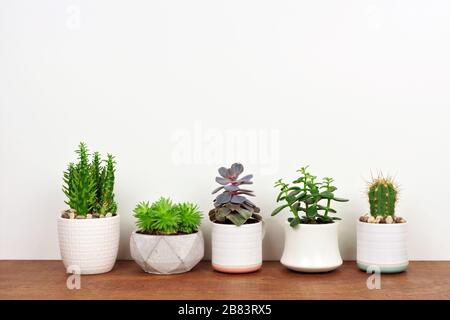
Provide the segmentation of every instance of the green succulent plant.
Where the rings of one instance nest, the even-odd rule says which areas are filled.
[[[102,161],[98,152],[94,152],[92,162],[89,161],[89,152],[85,143],[81,142],[76,152],[78,155],[78,164],[70,163],[67,169],[63,174],[63,191],[67,198],[65,203],[79,215],[85,216],[89,213],[98,213],[102,215],[109,213],[115,215],[117,211],[117,204],[114,198],[114,182],[115,166],[114,157],[108,154],[107,161]],[[102,162],[106,162],[106,166],[102,166]]]
[[[272,212],[272,216],[280,213],[283,209],[288,208],[294,216],[287,219],[292,227],[302,223],[309,224],[320,224],[331,223],[335,220],[341,220],[337,217],[331,217],[329,213],[337,213],[331,206],[332,201],[341,202],[346,202],[349,200],[336,197],[334,193],[337,189],[333,184],[334,179],[326,177],[320,182],[316,181],[317,177],[310,174],[307,167],[299,168],[300,177],[292,182],[292,185],[284,182],[281,178],[275,183],[275,187],[280,189],[276,202],[284,202],[284,204],[277,208]]]
[[[105,214],[109,212],[115,213],[117,210],[117,205],[114,199],[115,195],[114,194],[115,170],[115,164],[114,157],[110,154],[107,155],[106,166],[102,170],[100,175],[97,179],[101,182],[100,188],[100,194],[97,200],[100,214]]]
[[[209,212],[209,216],[210,220],[216,223],[229,224],[240,226],[246,223],[251,223],[261,221],[262,217],[259,215],[260,209],[248,199],[244,196],[254,196],[253,191],[246,189],[241,189],[240,186],[247,184],[252,184],[253,175],[247,175],[239,179],[240,174],[243,172],[244,168],[241,163],[235,163],[229,168],[221,167],[218,171],[221,177],[216,177],[216,182],[221,185],[212,192],[214,194],[222,190],[225,190],[213,200],[215,208]]]
[[[395,217],[395,208],[398,198],[398,188],[394,181],[390,177],[386,178],[381,175],[374,179],[369,185],[368,193],[370,208],[370,215],[375,217],[380,216],[385,217],[390,216]]]
[[[180,218],[179,226],[179,230],[184,233],[193,233],[197,231],[202,219],[202,215],[197,205],[190,203],[181,203],[175,206],[175,210]]]
[[[188,234],[197,232],[202,220],[202,214],[196,205],[189,203],[174,204],[171,199],[162,197],[160,199],[150,205],[149,202],[142,202],[138,204],[134,210],[134,216],[137,220],[136,224],[140,232],[143,233],[160,235],[183,234]]]

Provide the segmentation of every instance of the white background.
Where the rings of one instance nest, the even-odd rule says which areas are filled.
[[[270,218],[276,193],[272,183],[280,177],[295,179],[295,169],[308,163],[318,176],[334,176],[341,196],[350,198],[352,202],[338,206],[343,221],[340,226],[340,246],[344,259],[355,259],[355,226],[357,218],[368,210],[364,180],[378,170],[395,175],[403,190],[397,212],[410,222],[410,257],[414,260],[450,260],[449,169],[450,41],[450,3],[446,1],[387,0],[383,1],[346,0],[288,1],[219,1],[203,0],[117,1],[1,0],[0,5],[0,259],[59,259],[55,219],[65,206],[61,187],[62,171],[75,156],[73,152],[79,141],[86,141],[92,149],[116,154],[118,168],[116,190],[122,224],[120,258],[129,258],[128,240],[135,223],[131,213],[138,200],[155,200],[163,194],[176,200],[197,202],[206,215],[212,204],[216,169],[237,159],[245,165],[247,173],[254,173],[255,202],[261,207],[269,228],[264,244],[264,259],[279,259],[283,245],[282,224],[287,215]],[[209,256],[210,222],[205,219],[203,226]]]

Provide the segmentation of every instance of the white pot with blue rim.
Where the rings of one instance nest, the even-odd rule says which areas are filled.
[[[407,236],[408,226],[407,222],[402,223],[384,224],[377,224],[358,221],[357,228],[357,264],[360,269],[364,271],[387,273],[397,273],[405,271],[409,265],[407,242]]]

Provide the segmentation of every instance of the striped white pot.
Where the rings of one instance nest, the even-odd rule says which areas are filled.
[[[285,245],[281,260],[281,264],[290,269],[296,271],[309,273],[324,272],[329,272],[341,266],[343,262],[340,253],[338,243],[338,222],[326,224],[300,224],[293,228],[287,221],[285,224]]]
[[[359,268],[365,271],[369,268],[372,272],[378,270],[384,273],[396,273],[405,271],[409,263],[407,249],[407,223],[391,224],[375,224],[358,221],[357,228],[357,263]]]
[[[262,253],[263,225],[261,221],[257,223],[240,225],[239,227],[231,224],[223,224],[213,223],[212,232],[212,265],[215,270],[227,273],[247,273],[256,271],[260,269],[262,265]]]
[[[111,271],[116,261],[118,251],[120,234],[120,217],[117,215],[112,217],[91,219],[69,219],[58,217],[57,224],[60,250],[61,256],[67,272],[71,273],[90,274],[98,274]]]

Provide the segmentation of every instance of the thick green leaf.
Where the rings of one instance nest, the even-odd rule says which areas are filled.
[[[291,191],[288,195],[288,197],[292,197],[296,198],[295,197],[301,190],[300,188],[299,190],[295,190]]]
[[[339,202],[347,202],[350,200],[341,198],[334,197],[333,200]]]
[[[248,219],[252,216],[252,212],[248,210],[243,208],[239,208],[237,211],[243,218],[247,220]]]
[[[277,197],[276,201],[278,202],[285,199],[284,192],[280,192],[278,196]]]
[[[262,220],[262,216],[258,214],[254,213],[253,213],[251,217],[258,221],[261,221]]]
[[[317,215],[317,206],[315,205],[313,205],[309,207],[306,210],[306,215],[309,217],[313,217]]]
[[[323,191],[325,192],[321,192],[320,195],[322,197],[326,199],[332,199],[334,198],[334,194],[333,193],[328,191]]]
[[[343,220],[341,218],[337,217],[333,217],[330,219],[335,220]]]
[[[286,198],[286,200],[291,206],[297,199],[296,197],[292,195],[288,195]]]
[[[297,194],[297,201],[301,201],[306,197],[306,193],[305,192],[301,192],[298,196]]]
[[[288,204],[284,204],[286,205],[283,205],[277,208],[272,212],[271,216],[274,216],[280,212],[287,207],[288,207]]]
[[[226,218],[231,221],[234,225],[239,226],[245,223],[247,219],[243,218],[240,214],[236,213],[230,213],[232,214],[228,214]]]

